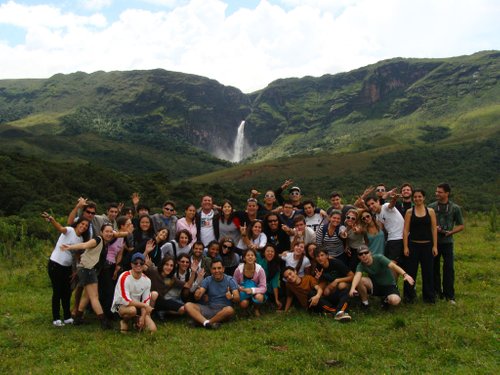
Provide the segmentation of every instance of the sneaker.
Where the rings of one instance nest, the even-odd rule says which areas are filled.
[[[352,321],[351,320],[352,318],[351,317],[348,313],[341,310],[336,314],[334,319],[337,321],[344,322]]]
[[[57,327],[61,327],[65,325],[59,318],[58,320],[54,320],[53,322],[53,326]]]
[[[207,329],[216,330],[220,328],[221,324],[217,322],[213,323],[207,323],[204,327]]]
[[[384,310],[388,310],[390,306],[390,305],[387,299],[384,299],[381,304],[381,308]]]
[[[68,318],[70,319],[66,319],[64,320],[64,324],[72,324],[74,323],[74,319],[72,318]]]
[[[450,299],[449,302],[451,305],[456,305],[456,301],[454,299]]]
[[[365,311],[365,312],[370,310],[370,304],[367,304],[361,303],[360,307],[361,309],[361,311]]]

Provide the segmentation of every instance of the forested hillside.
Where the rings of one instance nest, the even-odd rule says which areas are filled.
[[[295,178],[309,198],[326,197],[332,189],[341,190],[350,198],[367,185],[381,181],[394,186],[406,180],[430,190],[443,179],[452,183],[456,197],[467,209],[489,209],[499,192],[500,94],[500,51],[484,51],[473,55],[442,59],[393,59],[341,74],[277,80],[258,92],[246,95],[236,88],[224,86],[207,78],[164,70],[59,74],[47,79],[0,80],[1,214],[7,215],[50,207],[66,210],[79,195],[85,195],[101,203],[127,200],[132,191],[139,191],[150,204],[158,206],[165,197],[173,197],[181,204],[196,201],[202,192],[211,192],[218,198],[244,199],[250,188],[276,187],[286,178]],[[231,159],[238,124],[246,120],[245,139],[254,151],[243,163],[235,165],[219,158]]]

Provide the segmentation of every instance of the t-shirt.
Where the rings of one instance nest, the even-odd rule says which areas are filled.
[[[125,242],[124,238],[117,238],[117,239],[108,245],[107,253],[106,256],[106,260],[111,263],[115,264],[116,262],[116,257],[121,249],[123,248]]]
[[[433,208],[435,212],[437,225],[443,231],[448,231],[452,230],[455,225],[463,225],[464,222],[460,206],[450,201],[446,204],[439,204],[437,201],[432,203],[427,207]],[[453,243],[453,236],[445,236],[444,233],[438,232],[438,243],[444,244],[447,243]]]
[[[383,255],[379,254],[372,255],[373,259],[373,263],[369,266],[365,265],[360,262],[357,267],[356,272],[366,272],[369,276],[373,283],[382,286],[390,286],[396,284],[394,278],[392,271],[388,267],[391,260]]]
[[[344,248],[343,243],[339,236],[335,230],[332,236],[329,235],[328,230],[328,225],[321,225],[316,233],[316,243],[318,247],[323,247],[327,250],[329,257],[338,257],[344,253]],[[339,233],[345,230],[345,226],[338,226],[338,233]]]
[[[258,249],[262,248],[266,245],[267,241],[267,237],[265,233],[261,232],[257,238],[251,240],[252,243],[257,246]],[[247,249],[247,246],[243,240],[244,239],[240,239],[236,246],[238,249],[245,250]]]
[[[318,213],[316,213],[309,217],[305,216],[305,218],[306,226],[312,229],[313,229],[314,232],[316,232],[320,225],[324,223],[323,222],[324,218]]]
[[[372,254],[379,254],[383,255],[384,254],[385,246],[385,238],[383,230],[379,230],[376,234],[372,234],[367,232],[368,244],[368,246]]]
[[[66,233],[62,233],[59,238],[50,256],[50,260],[63,266],[72,266],[73,256],[71,251],[64,251],[59,247],[63,244],[69,244],[69,245],[83,242],[82,237],[77,235],[73,227],[66,227]]]
[[[404,219],[400,213],[395,207],[389,209],[389,203],[386,203],[381,206],[381,211],[377,215],[377,220],[384,224],[384,228],[385,228],[388,234],[387,241],[395,240],[399,240],[403,239]]]
[[[317,265],[318,270],[324,269],[321,278],[329,283],[336,279],[346,277],[350,270],[343,262],[339,260],[334,258],[335,259],[329,259],[329,265],[325,268],[318,264]]]
[[[207,215],[202,211],[200,214],[201,219],[200,224],[200,237],[199,239],[203,242],[206,247],[210,241],[216,240],[215,239],[213,219],[215,214],[212,209]]]
[[[298,260],[294,259],[294,253],[292,252],[288,252],[284,258],[283,258],[285,262],[287,267],[289,266],[294,268],[295,269],[298,264],[300,259]],[[304,276],[305,272],[305,268],[310,267],[311,265],[310,260],[305,256],[304,255],[303,260],[301,266],[297,273],[300,276]]]
[[[314,277],[310,275],[306,275],[301,278],[301,282],[298,284],[287,282],[286,285],[287,296],[291,297],[294,296],[296,297],[300,305],[305,308],[308,308],[309,304],[308,299],[308,295],[311,290],[313,290],[318,283]]]
[[[218,281],[213,278],[213,276],[210,276],[204,279],[201,284],[201,287],[205,289],[208,296],[208,304],[212,306],[220,305],[227,306],[231,306],[232,302],[226,298],[226,293],[229,287],[231,291],[238,290],[238,286],[232,277],[224,274],[222,280]]]
[[[177,259],[178,258],[182,255],[184,254],[189,255],[191,248],[189,244],[188,245],[184,247],[180,247],[176,240],[172,240],[163,244],[160,250],[161,250],[162,255],[162,259],[167,255],[169,255]],[[174,252],[174,245],[175,247],[175,255]]]
[[[119,276],[115,289],[115,292],[111,312],[118,312],[120,305],[126,305],[128,306],[131,301],[143,302],[144,303],[149,304],[150,298],[151,280],[145,275],[143,273],[139,279],[134,278],[131,271],[126,271]]]

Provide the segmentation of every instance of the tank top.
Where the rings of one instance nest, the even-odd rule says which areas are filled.
[[[431,219],[429,213],[428,209],[429,208],[425,207],[426,214],[421,217],[415,216],[415,208],[412,209],[411,219],[410,224],[410,240],[417,241],[432,241]]]

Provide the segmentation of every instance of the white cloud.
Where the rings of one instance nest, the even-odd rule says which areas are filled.
[[[477,0],[472,4],[466,0],[421,0],[417,2],[404,0],[345,0],[339,1],[307,0],[281,0],[285,7],[262,0],[255,9],[239,9],[226,17],[227,4],[221,0],[193,0],[181,2],[185,5],[159,12],[136,9],[124,10],[115,22],[109,24],[100,13],[87,17],[65,12],[53,6],[24,6],[11,1],[0,6],[0,28],[2,23],[20,27],[26,31],[25,41],[17,45],[0,44],[0,78],[46,77],[56,73],[67,73],[77,71],[148,69],[161,68],[206,76],[248,92],[262,88],[273,80],[292,76],[319,75],[349,70],[390,57],[440,57],[472,53],[484,49],[498,49],[500,30],[497,20],[500,13],[499,5],[493,0]],[[157,0],[169,5],[170,0]]]
[[[94,11],[100,10],[108,7],[112,5],[113,1],[114,0],[80,0],[80,2],[83,8]]]

